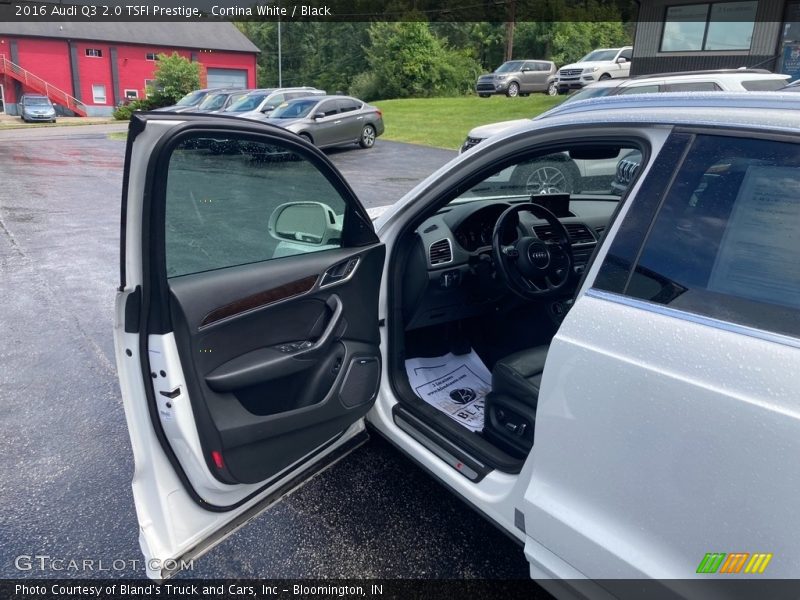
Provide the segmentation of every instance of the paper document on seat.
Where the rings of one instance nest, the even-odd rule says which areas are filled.
[[[484,400],[491,388],[491,374],[475,352],[471,350],[469,354],[457,356],[451,353],[440,357],[428,358],[415,358],[406,360],[406,369],[411,387],[420,398],[449,416],[463,426],[473,431],[482,431],[484,424]]]

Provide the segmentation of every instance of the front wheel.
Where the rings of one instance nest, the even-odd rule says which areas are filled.
[[[533,196],[552,194],[573,193],[578,191],[578,183],[580,179],[580,174],[572,161],[560,161],[544,159],[518,165],[511,174],[510,181],[513,187],[523,189],[525,194]]]
[[[510,83],[507,89],[506,95],[509,97],[517,97],[519,94],[519,84],[515,82],[511,82],[513,83]]]
[[[376,132],[373,126],[369,124],[366,124],[363,129],[359,140],[359,144],[361,148],[367,149],[373,147],[375,142],[376,136]]]
[[[552,96],[556,96],[558,93],[558,87],[557,83],[553,80],[548,86],[545,92],[547,95]]]
[[[305,141],[309,143],[313,144],[313,141],[310,135],[306,133],[299,133],[298,135]]]
[[[611,79],[611,75],[608,73],[603,73],[599,78],[599,80],[606,80]]]

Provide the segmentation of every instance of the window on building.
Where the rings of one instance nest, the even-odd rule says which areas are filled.
[[[138,98],[138,90],[134,89],[125,89],[124,92],[125,98],[129,100],[136,99]]]
[[[102,51],[101,49],[91,48],[86,48],[85,51],[85,56],[90,57],[101,57],[103,56]]]
[[[154,61],[158,60],[158,56],[157,53],[153,52],[149,52],[147,53],[146,54],[146,60],[150,61]]]
[[[694,4],[667,7],[661,45],[661,52],[746,50],[750,48],[758,3],[757,0]]]
[[[156,86],[156,80],[152,79],[144,79],[144,92],[145,98],[152,94],[155,90]]]
[[[99,84],[93,84],[92,87],[93,104],[107,104],[106,89],[105,85]]]

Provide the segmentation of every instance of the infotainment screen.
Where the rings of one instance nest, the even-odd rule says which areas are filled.
[[[556,194],[532,195],[530,201],[535,204],[538,204],[551,211],[558,218],[574,216],[569,210],[570,194],[566,193]]]

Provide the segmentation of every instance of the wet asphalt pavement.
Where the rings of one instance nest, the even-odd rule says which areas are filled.
[[[18,555],[43,555],[66,560],[139,560],[137,525],[130,487],[133,464],[115,370],[112,333],[114,291],[119,279],[119,210],[124,144],[106,136],[119,125],[0,131],[0,450],[4,459],[0,472],[0,577],[109,576],[142,577],[145,571],[76,572],[18,571],[13,563]],[[374,439],[245,526],[194,564],[193,577],[283,577],[526,578],[528,573],[522,550],[386,443]],[[456,153],[379,140],[372,151],[331,151],[329,155],[368,207],[389,204]]]

